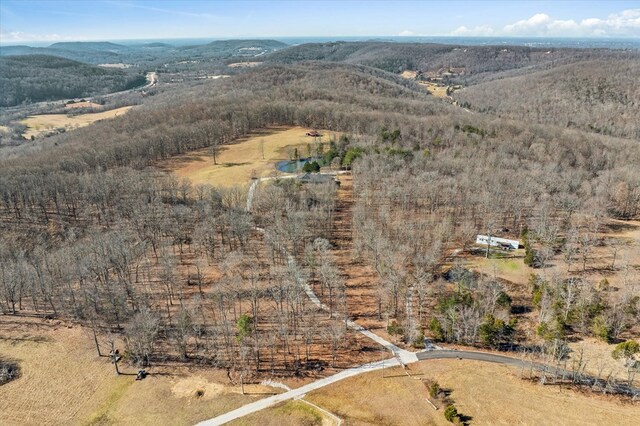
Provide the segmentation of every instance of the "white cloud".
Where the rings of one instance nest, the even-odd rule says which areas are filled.
[[[462,36],[489,36],[494,35],[495,32],[494,29],[486,25],[478,26],[471,29],[467,28],[468,27],[462,26],[458,27],[457,29],[453,31],[453,35]]]
[[[87,39],[84,37],[75,37],[64,36],[57,34],[36,34],[28,33],[17,31],[5,31],[4,29],[0,29],[0,43],[14,43],[19,42],[42,41],[53,41],[51,42],[59,41],[82,40]]]
[[[534,36],[640,36],[640,9],[629,9],[616,14],[609,15],[606,19],[594,18],[588,18],[578,22],[571,20],[561,20],[553,19],[548,15],[541,13],[537,14],[526,20],[518,21],[512,24],[506,25],[503,29],[503,33],[507,35]]]
[[[397,35],[400,36],[413,36],[416,34],[412,31],[408,30],[403,30]]]
[[[505,34],[520,35],[529,35],[534,32],[539,32],[540,29],[544,28],[551,22],[551,18],[547,15],[542,13],[539,13],[526,20],[521,20],[516,22],[512,24],[506,25],[503,30]]]
[[[629,9],[609,16],[605,19],[597,18],[590,18],[580,21],[555,19],[544,13],[538,13],[529,18],[505,25],[501,30],[494,30],[491,26],[483,25],[472,28],[460,26],[450,34],[460,36],[486,36],[495,35],[518,36],[573,36],[577,37],[584,36],[640,36],[640,9]]]

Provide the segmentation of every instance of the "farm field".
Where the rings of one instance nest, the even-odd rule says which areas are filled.
[[[69,116],[65,114],[44,114],[31,116],[21,121],[28,128],[23,135],[24,138],[38,137],[46,133],[62,127],[67,130],[83,127],[100,120],[112,118],[119,116],[127,112],[133,106],[127,106],[107,111],[95,113],[82,114],[74,116]]]
[[[38,424],[42,425],[65,424],[191,424],[280,391],[270,387],[258,385],[245,385],[246,396],[241,395],[239,386],[231,386],[223,371],[213,369],[159,366],[149,369],[151,375],[142,381],[135,381],[135,368],[121,365],[122,376],[115,375],[113,366],[106,357],[98,357],[90,333],[81,327],[54,320],[47,321],[33,318],[15,318],[0,316],[0,356],[19,361],[22,373],[21,377],[0,387],[0,425]]]
[[[450,397],[460,413],[468,417],[473,425],[514,425],[566,424],[599,425],[606,424],[631,425],[640,414],[639,406],[612,400],[607,397],[588,395],[556,387],[546,386],[522,380],[518,369],[500,365],[461,360],[439,360],[435,361],[424,361],[411,365],[411,374],[423,374],[408,378],[400,368],[387,369],[384,379],[380,371],[365,374],[339,382],[308,394],[305,399],[337,415],[348,425],[367,425],[374,424],[397,425],[448,425],[441,410],[435,411],[426,400],[428,393],[420,378],[435,380],[444,388],[451,391]],[[280,419],[282,425],[299,409],[295,402],[289,402],[247,417],[234,424],[241,425],[259,425],[264,418]],[[324,424],[321,419],[309,415],[307,424]]]
[[[428,92],[435,96],[440,98],[444,98],[448,97],[447,92],[447,87],[445,86],[440,86],[436,84],[432,83],[422,82],[417,82],[420,86],[424,87]]]
[[[437,97],[442,98],[449,98],[447,91],[448,86],[441,86],[434,83],[422,81],[414,81],[418,75],[416,71],[405,70],[399,75],[402,77],[407,79],[412,80],[424,88],[431,94]]]
[[[250,136],[233,143],[221,146],[217,159],[217,164],[215,164],[208,148],[175,157],[159,165],[162,169],[173,172],[177,177],[189,179],[193,184],[209,184],[215,186],[232,186],[249,182],[252,177],[262,177],[276,174],[275,163],[290,158],[290,152],[297,148],[302,156],[306,155],[308,145],[314,143],[314,138],[305,135],[310,129],[299,127],[292,128],[272,128],[257,132]],[[325,143],[338,136],[337,132],[321,131],[322,136],[321,141]]]

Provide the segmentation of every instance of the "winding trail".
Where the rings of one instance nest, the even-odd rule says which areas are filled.
[[[547,365],[498,354],[484,352],[460,350],[449,350],[431,345],[433,349],[415,353],[402,349],[351,320],[347,320],[347,326],[393,352],[394,358],[361,365],[347,369],[341,372],[318,380],[295,389],[250,403],[214,418],[198,423],[198,426],[206,426],[221,425],[259,411],[288,400],[302,398],[307,393],[357,375],[378,370],[385,367],[402,366],[420,361],[440,359],[461,359],[502,364],[508,366],[530,368],[538,370],[555,371],[563,375],[571,375],[570,371],[553,368]],[[302,280],[301,284],[309,299],[319,308],[328,312],[329,308],[317,297],[306,280]],[[258,184],[262,181],[275,178],[262,178],[254,180],[250,186],[247,201],[247,211],[251,210],[253,198]],[[287,253],[288,262],[295,264],[295,259],[291,254]],[[639,389],[629,388],[637,394],[640,393]],[[289,179],[297,176],[284,176]],[[258,231],[264,232],[264,230],[257,227]]]

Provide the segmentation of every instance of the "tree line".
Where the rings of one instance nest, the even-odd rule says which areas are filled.
[[[141,364],[165,357],[215,364],[241,375],[256,370],[298,371],[322,366],[318,359],[339,363],[347,331],[343,320],[348,316],[344,277],[329,253],[336,202],[334,185],[306,186],[284,181],[259,188],[251,213],[246,211],[246,188],[220,189],[193,185],[160,172],[155,166],[163,159],[204,147],[218,147],[260,128],[275,125],[297,125],[350,133],[336,148],[343,161],[349,156],[354,175],[353,236],[357,254],[372,264],[380,278],[379,315],[397,320],[413,344],[436,330],[446,340],[500,347],[518,336],[510,293],[499,281],[469,276],[459,269],[450,281],[439,280],[438,272],[452,246],[468,243],[477,232],[529,229],[540,259],[557,245],[558,236],[575,228],[577,246],[589,228],[573,221],[578,215],[636,217],[640,209],[640,186],[635,165],[640,163],[634,142],[559,128],[530,125],[467,113],[451,105],[439,103],[410,82],[400,82],[397,77],[359,65],[304,64],[291,66],[268,66],[229,79],[160,90],[127,115],[9,151],[0,162],[0,250],[3,311],[10,313],[32,312],[74,318],[90,326],[102,340],[125,335],[128,357]],[[319,312],[305,297],[304,282],[320,290],[332,312]]]

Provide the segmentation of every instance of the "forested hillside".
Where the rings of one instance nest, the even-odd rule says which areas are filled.
[[[331,253],[338,207],[335,184],[303,188],[277,181],[256,196],[256,208],[248,211],[246,186],[229,189],[194,185],[157,170],[158,161],[201,148],[217,149],[257,129],[280,125],[341,131],[345,136],[330,143],[329,155],[353,171],[353,215],[345,220],[356,261],[371,268],[378,317],[396,320],[394,331],[408,344],[423,344],[425,331],[434,339],[495,348],[535,344],[536,329],[549,349],[563,346],[569,337],[597,335],[609,339],[626,338],[638,323],[638,301],[631,286],[608,292],[596,290],[586,266],[606,217],[628,219],[640,216],[639,152],[637,142],[550,124],[546,126],[470,112],[433,98],[413,82],[368,66],[323,62],[267,65],[229,78],[161,90],[127,115],[43,140],[36,145],[19,148],[0,161],[0,270],[2,310],[9,314],[24,312],[50,313],[79,320],[98,333],[123,333],[128,346],[127,356],[139,364],[173,358],[244,371],[277,370],[288,375],[316,356],[335,361],[345,337],[344,320],[350,315],[344,276],[351,272],[337,267]],[[478,232],[493,234],[504,229],[524,230],[542,266],[557,252],[567,252],[568,263],[584,255],[584,274],[575,279],[551,276],[534,283],[541,300],[512,311],[510,289],[497,279],[472,277],[456,267],[452,286],[441,282],[452,249],[465,248]],[[301,286],[309,282],[323,289],[335,310],[330,318],[311,306]],[[516,313],[536,309],[526,320],[537,324],[527,330],[517,329]],[[215,278],[203,278],[208,267],[216,267]]]
[[[307,60],[333,61],[367,65],[395,73],[407,70],[426,71],[452,67],[464,68],[464,81],[478,79],[478,74],[498,75],[494,73],[515,69],[542,66],[565,60],[581,60],[604,57],[623,57],[629,53],[595,49],[547,49],[518,46],[462,46],[419,43],[361,42],[335,42],[325,43],[305,44],[284,49],[268,56],[269,61],[281,63],[290,63]]]
[[[637,80],[640,73],[640,59],[634,60],[603,61],[597,60],[574,63],[539,72],[491,81],[469,87],[455,93],[455,97],[463,106],[477,111],[514,119],[531,120],[536,122],[577,128],[598,133],[640,139],[640,85]]]
[[[59,42],[46,47],[12,46],[3,46],[0,55],[5,56],[32,55],[50,55],[93,64],[116,63],[158,65],[202,58],[215,59],[237,57],[249,57],[273,52],[286,47],[285,43],[273,40],[263,40],[220,40],[205,44],[184,46],[176,46],[165,43],[148,43],[125,45],[108,42]]]
[[[128,74],[118,70],[106,69],[58,57],[42,55],[27,55],[25,56],[0,57],[0,107],[14,106],[25,102],[29,103],[43,101],[96,95],[130,89],[142,85],[146,81],[144,76],[140,74]]]

